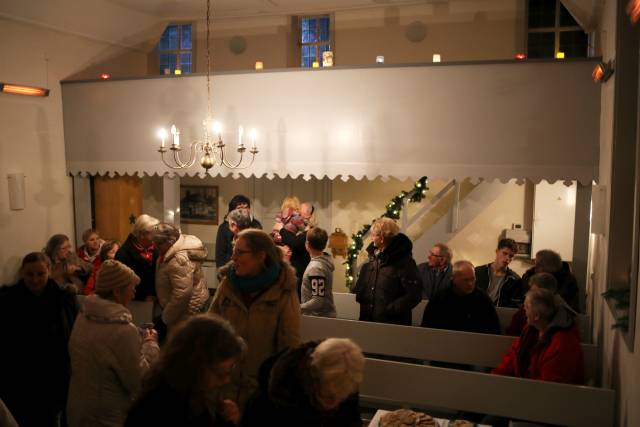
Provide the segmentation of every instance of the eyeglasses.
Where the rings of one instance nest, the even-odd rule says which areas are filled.
[[[242,250],[235,248],[234,248],[232,252],[232,256],[238,257],[244,255],[244,254],[253,253],[253,251],[249,250]]]

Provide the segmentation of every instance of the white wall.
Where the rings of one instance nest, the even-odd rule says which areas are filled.
[[[0,81],[39,86],[52,89],[48,98],[32,98],[13,95],[0,94],[0,116],[2,120],[2,130],[0,138],[0,234],[5,244],[0,246],[0,283],[14,282],[21,258],[28,252],[41,250],[50,236],[55,233],[69,234],[73,241],[74,227],[71,178],[66,175],[60,80],[82,69],[96,56],[113,48],[107,44],[78,36],[0,18]],[[8,191],[6,175],[12,172],[22,172],[26,174],[26,209],[19,211],[10,211],[8,204]],[[134,71],[141,71],[146,64],[144,55],[133,53],[127,66]]]
[[[594,338],[602,350],[603,386],[615,388],[618,393],[618,426],[635,426],[640,425],[640,365],[640,316],[636,316],[635,352],[630,352],[619,333],[611,329],[614,319],[600,294],[606,290],[606,265],[608,256],[630,256],[630,254],[607,254],[608,239],[606,235],[591,235],[591,260],[590,264],[593,312]],[[615,82],[615,76],[602,86],[600,130],[600,146],[599,183],[605,187],[607,192],[607,207],[604,211],[607,231],[609,227],[610,191],[612,163],[613,103]],[[615,16],[616,0],[605,0],[604,4],[600,36],[602,43],[604,61],[615,57]],[[640,308],[640,299],[635,306]]]

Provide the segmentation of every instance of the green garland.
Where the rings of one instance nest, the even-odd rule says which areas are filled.
[[[428,181],[427,177],[423,177],[414,183],[414,187],[408,191],[402,191],[386,205],[386,211],[378,218],[386,217],[396,220],[400,218],[400,213],[403,207],[403,199],[407,198],[410,203],[416,203],[423,200],[428,189],[427,183]],[[346,267],[345,273],[346,279],[346,287],[350,289],[354,286],[353,265],[356,261],[358,254],[363,247],[363,243],[364,237],[371,227],[371,224],[366,224],[357,232],[351,236],[352,242],[348,247],[346,261],[343,263]]]

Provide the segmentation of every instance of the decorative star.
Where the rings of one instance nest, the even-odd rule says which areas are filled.
[[[133,213],[132,212],[128,218],[130,224],[135,224],[136,217],[135,217]]]

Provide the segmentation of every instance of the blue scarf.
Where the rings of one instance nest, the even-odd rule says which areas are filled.
[[[276,263],[267,268],[255,277],[241,277],[236,275],[235,266],[230,267],[228,275],[231,283],[236,289],[242,293],[252,293],[262,291],[270,287],[278,278],[281,271],[281,267],[279,263]]]

